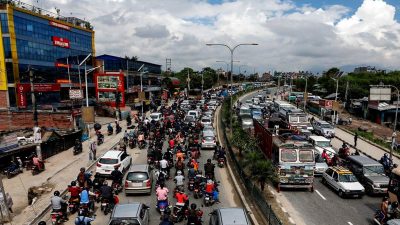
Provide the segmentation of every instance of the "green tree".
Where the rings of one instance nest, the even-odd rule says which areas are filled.
[[[258,180],[269,181],[275,181],[277,178],[275,171],[275,169],[271,161],[269,160],[261,159],[257,161],[256,161],[254,174],[253,172],[252,177]]]
[[[327,71],[324,73],[324,76],[330,77],[334,77],[340,70],[336,67],[332,67],[334,68],[331,68]]]

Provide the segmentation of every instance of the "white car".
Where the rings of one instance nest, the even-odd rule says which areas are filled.
[[[157,122],[161,120],[163,116],[162,117],[162,113],[155,112],[157,113],[151,113],[149,117],[149,120],[153,120]]]
[[[189,110],[187,114],[188,116],[192,116],[197,119],[200,117],[200,112],[196,110]]]
[[[118,170],[122,172],[123,173],[128,170],[132,162],[132,159],[130,155],[125,153],[124,151],[113,150],[109,150],[101,157],[97,163],[96,170],[96,175],[100,175],[107,176],[111,175],[111,172],[116,168],[114,167],[118,167]]]
[[[200,123],[204,126],[208,125],[212,125],[212,119],[209,117],[203,117],[200,122],[202,122]]]
[[[336,166],[327,169],[323,174],[322,183],[330,186],[336,191],[337,191],[340,197],[344,197],[348,196],[360,198],[365,194],[365,189],[358,181],[351,171],[343,167],[336,167]]]
[[[332,125],[325,121],[316,121],[312,123],[314,130],[315,133],[322,136],[329,138],[333,138],[335,135],[334,131],[334,127]]]
[[[329,156],[332,159],[334,155],[336,152],[331,145],[331,141],[328,139],[322,136],[311,135],[309,138],[310,143],[314,146],[315,150],[315,152],[319,154],[320,155],[322,155],[324,149],[326,152]]]

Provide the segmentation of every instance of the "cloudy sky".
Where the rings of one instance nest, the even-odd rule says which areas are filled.
[[[242,43],[257,43],[259,46],[240,46],[235,50],[234,59],[241,61],[235,65],[235,72],[240,64],[242,69],[253,72],[253,67],[258,72],[278,70],[283,71],[306,70],[319,71],[334,66],[348,68],[355,65],[371,65],[391,69],[398,68],[400,57],[400,27],[398,10],[400,6],[400,0],[229,0],[81,0],[30,0],[36,5],[49,9],[60,8],[62,15],[71,15],[89,20],[94,25],[96,33],[96,54],[105,54],[138,56],[140,60],[148,61],[165,66],[165,58],[172,58],[172,69],[176,71],[188,66],[197,69],[207,66],[215,68],[226,67],[223,63],[215,63],[219,60],[230,61],[230,53],[227,48],[220,46],[207,47],[205,43],[222,43],[232,46]]]

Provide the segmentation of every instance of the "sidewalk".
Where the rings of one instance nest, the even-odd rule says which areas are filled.
[[[49,205],[50,198],[55,190],[63,191],[72,180],[75,180],[80,168],[90,165],[88,148],[89,142],[86,140],[83,144],[83,153],[73,156],[73,148],[71,148],[47,159],[45,164],[46,170],[36,176],[32,176],[31,172],[27,171],[12,178],[3,180],[5,191],[11,194],[14,203],[12,217],[12,224],[16,224],[20,225],[27,224],[31,221],[44,209]],[[107,126],[103,125],[101,131],[105,135],[105,140],[103,144],[97,148],[97,158],[110,149],[123,137],[123,134],[126,127],[126,121],[121,121],[120,123],[124,130],[117,135],[107,136]],[[28,206],[27,191],[31,186],[44,186],[48,187],[32,206]],[[101,124],[115,121],[115,118],[96,118],[96,121]],[[96,141],[97,139],[94,130],[91,129],[90,140]]]

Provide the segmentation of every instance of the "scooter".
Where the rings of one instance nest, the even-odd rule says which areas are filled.
[[[114,183],[113,181],[111,186],[115,194],[117,195],[121,192],[123,188],[122,187],[119,183],[115,182]]]
[[[78,211],[79,207],[79,198],[70,198],[68,202],[68,209],[71,215],[72,214],[73,214]]]
[[[169,207],[169,203],[168,200],[164,200],[162,201],[158,201],[157,205],[157,209],[159,212],[161,216],[160,219],[163,219],[165,214],[169,214],[165,212],[168,211]]]
[[[52,225],[57,225],[62,223],[63,222],[62,215],[63,217],[63,213],[61,212],[51,212],[50,216],[51,218]]]
[[[9,168],[7,168],[7,169],[3,171],[3,174],[7,176],[8,180],[9,179],[19,174],[19,173],[23,173],[23,169],[20,167],[18,167],[12,170]]]
[[[75,145],[73,151],[73,155],[78,155],[76,154],[82,153],[83,148],[82,150],[82,144],[79,145]]]
[[[101,206],[100,208],[102,212],[103,210],[104,215],[107,215],[110,211],[111,213],[111,204],[110,204],[108,199],[102,199],[101,202]]]
[[[36,175],[44,171],[45,169],[45,165],[42,161],[41,164],[41,169],[39,169],[39,167],[35,165],[33,165],[32,170],[32,175]]]
[[[172,222],[177,223],[178,223],[184,220],[185,216],[185,214],[183,210],[183,206],[185,205],[178,205],[178,202],[173,208],[172,213],[170,217],[172,221]]]
[[[218,165],[221,169],[222,168],[225,166],[225,159],[223,158],[218,158]]]

